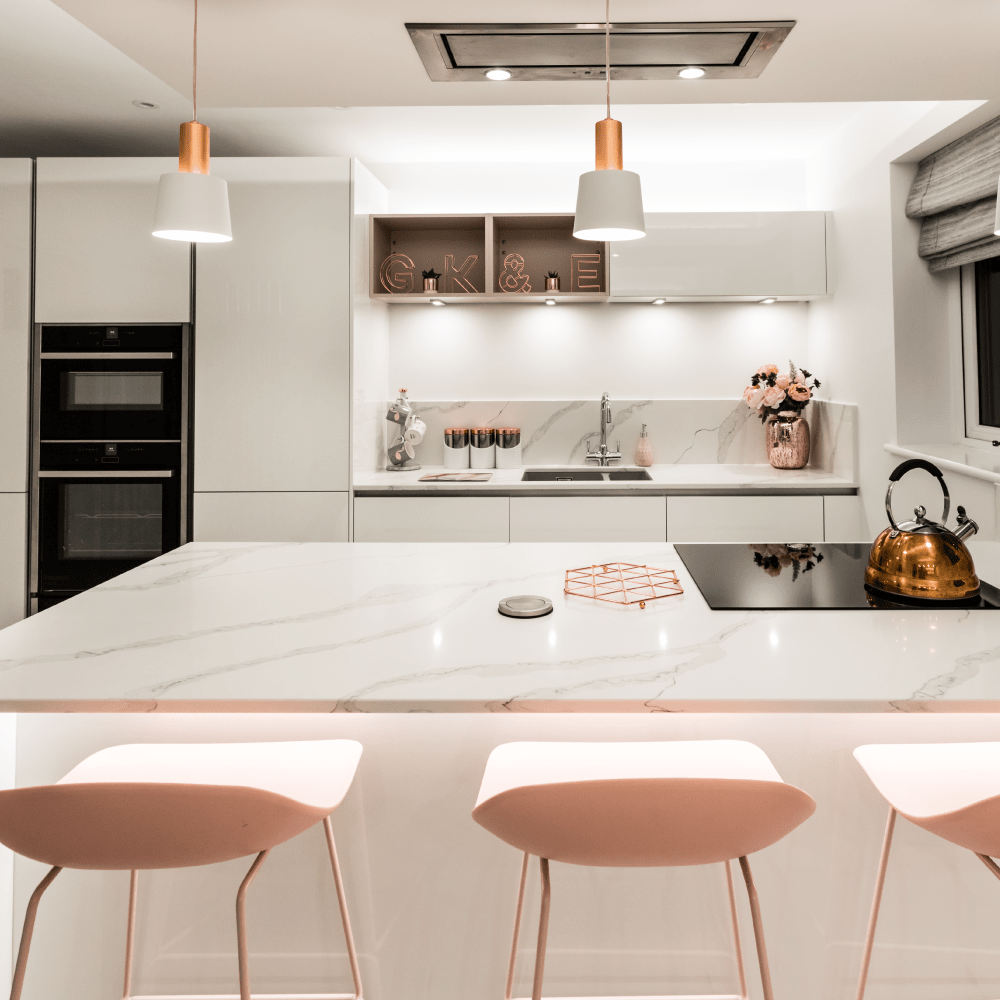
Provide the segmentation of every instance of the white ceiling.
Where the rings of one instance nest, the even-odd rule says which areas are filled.
[[[349,154],[369,162],[585,162],[591,158],[593,121],[603,116],[601,83],[431,83],[403,27],[404,21],[569,21],[603,16],[601,0],[463,0],[377,0],[366,5],[340,0],[199,0],[199,117],[213,127],[213,152],[218,155]],[[991,52],[1000,27],[998,0],[782,0],[761,0],[754,10],[743,0],[614,0],[611,11],[617,21],[794,18],[799,22],[759,80],[614,82],[612,111],[624,121],[627,163],[803,159],[827,142],[868,102],[970,100],[988,102],[950,131],[955,135],[1000,112],[1000,63]],[[0,155],[168,155],[176,149],[177,124],[190,116],[190,0],[2,0],[0,15]],[[132,106],[136,98],[161,105],[151,112]]]

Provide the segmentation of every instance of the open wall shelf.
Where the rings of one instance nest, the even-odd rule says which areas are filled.
[[[573,214],[510,214],[506,215],[370,215],[370,294],[373,299],[399,304],[425,303],[432,298],[450,302],[528,303],[553,298],[558,301],[606,302],[609,288],[609,244],[576,239],[572,234]],[[422,271],[431,269],[440,274],[437,292],[424,293]],[[558,272],[561,286],[558,292],[544,290],[548,270]]]

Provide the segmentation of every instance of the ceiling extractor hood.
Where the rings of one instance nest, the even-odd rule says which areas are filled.
[[[486,81],[485,72],[498,68],[508,71],[512,80],[533,81],[591,80],[604,78],[604,25],[595,23],[537,24],[409,24],[405,25],[430,78],[435,81]],[[611,24],[612,79],[629,80],[678,79],[679,71],[688,67],[702,68],[705,79],[742,79],[758,77],[793,27],[794,21],[697,22],[625,23]]]

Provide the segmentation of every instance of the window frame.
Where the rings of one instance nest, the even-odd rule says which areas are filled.
[[[1000,437],[1000,426],[984,425],[979,421],[979,368],[978,345],[976,270],[975,263],[960,267],[961,297],[961,318],[965,415],[965,438],[973,441],[991,443]]]

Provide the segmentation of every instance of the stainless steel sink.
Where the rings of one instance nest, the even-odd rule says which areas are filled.
[[[590,482],[651,481],[651,476],[647,470],[639,468],[577,468],[528,468],[523,471],[522,482]]]

